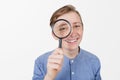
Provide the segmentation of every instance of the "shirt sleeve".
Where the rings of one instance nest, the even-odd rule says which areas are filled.
[[[96,62],[96,71],[95,76],[95,80],[101,80],[100,69],[101,69],[101,65],[99,59],[97,59]]]
[[[97,73],[96,71],[95,80],[101,80],[100,72],[100,68],[99,66]]]
[[[32,80],[43,80],[44,78],[44,70],[42,68],[42,64],[37,60],[36,59],[34,66],[34,68]]]

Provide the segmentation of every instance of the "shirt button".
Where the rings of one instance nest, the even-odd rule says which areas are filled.
[[[72,76],[73,75],[76,73],[72,72]]]
[[[71,63],[75,62],[73,61],[75,60],[71,60]]]

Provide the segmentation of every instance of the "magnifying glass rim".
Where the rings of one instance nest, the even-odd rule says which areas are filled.
[[[70,34],[72,29],[71,26],[70,22],[64,19],[59,19],[57,20],[56,20],[52,26],[52,31],[53,33],[57,38],[62,39],[68,37]],[[64,36],[65,37],[60,37],[55,34],[53,28],[54,30],[54,26],[56,22],[58,22],[59,21],[64,21],[68,23],[70,27],[70,33],[69,31],[68,35]]]

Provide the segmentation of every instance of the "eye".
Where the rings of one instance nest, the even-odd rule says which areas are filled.
[[[60,28],[59,31],[63,31],[67,28],[62,27],[64,28]]]
[[[82,27],[80,26],[82,25],[76,25],[73,27],[78,28]]]

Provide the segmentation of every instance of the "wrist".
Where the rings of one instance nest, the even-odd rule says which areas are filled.
[[[53,77],[48,74],[46,74],[44,80],[54,80],[54,78],[51,78]]]

